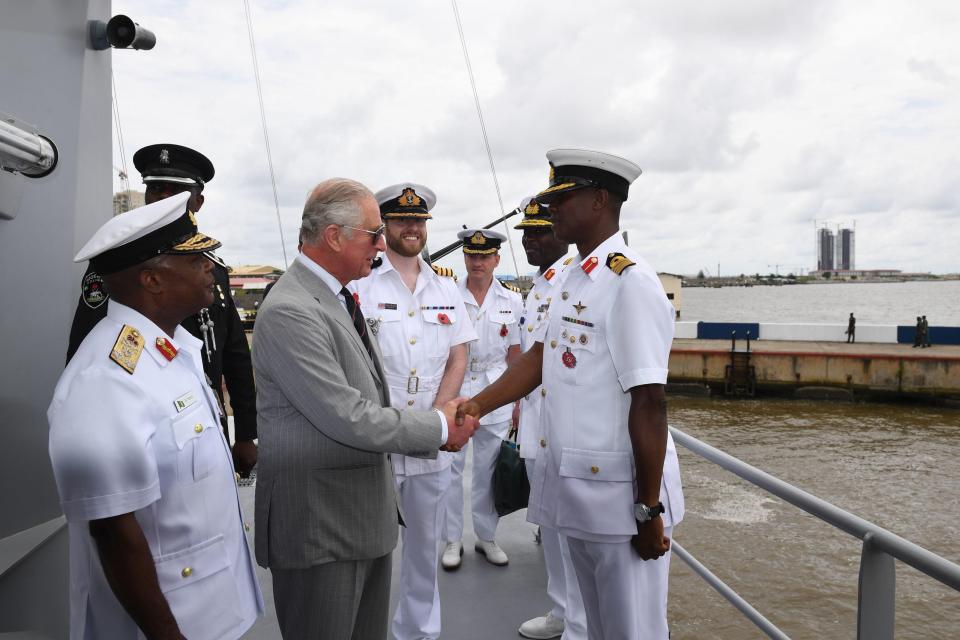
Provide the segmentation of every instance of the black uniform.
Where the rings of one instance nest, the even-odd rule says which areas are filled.
[[[213,270],[216,284],[214,304],[200,313],[183,321],[182,326],[193,335],[205,343],[202,352],[204,370],[223,405],[222,388],[225,380],[235,420],[235,441],[249,441],[257,438],[257,423],[254,380],[250,352],[240,318],[230,291],[228,271],[216,263]],[[163,143],[145,147],[134,153],[133,162],[146,184],[165,183],[185,184],[202,186],[214,176],[214,167],[206,156],[190,148],[175,144]],[[71,328],[67,357],[68,362],[91,329],[106,315],[109,296],[102,278],[89,265],[81,283],[81,294]]]
[[[215,265],[213,271],[216,283],[214,304],[202,312],[183,321],[182,326],[193,335],[205,343],[202,352],[204,369],[220,399],[223,403],[222,385],[225,379],[235,420],[235,437],[237,441],[257,439],[255,391],[250,352],[239,314],[230,293],[228,272],[223,266]],[[89,266],[83,278],[82,291],[71,329],[67,358],[68,363],[88,333],[106,314],[109,296],[102,279]],[[212,336],[205,340],[201,324],[207,325],[207,318],[212,322]]]

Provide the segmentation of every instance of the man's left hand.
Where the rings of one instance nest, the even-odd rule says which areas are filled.
[[[637,522],[638,533],[631,538],[631,545],[643,560],[657,559],[663,556],[670,548],[670,539],[664,536],[662,517],[658,516],[644,523]]]
[[[236,441],[232,449],[233,459],[235,470],[243,478],[248,478],[253,468],[257,463],[258,453],[256,444],[252,441]]]

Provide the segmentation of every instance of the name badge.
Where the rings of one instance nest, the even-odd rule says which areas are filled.
[[[197,399],[193,391],[191,391],[176,399],[174,402],[175,407],[178,413],[182,412],[191,406],[197,403]]]

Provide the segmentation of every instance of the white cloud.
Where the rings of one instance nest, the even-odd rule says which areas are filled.
[[[506,209],[545,184],[547,148],[579,145],[625,155],[645,168],[624,210],[623,225],[654,267],[687,274],[720,263],[722,272],[768,272],[767,264],[814,265],[813,220],[857,221],[858,266],[958,272],[953,228],[960,220],[956,190],[960,49],[955,43],[960,7],[947,1],[925,3],[924,10],[888,0],[864,5],[851,1],[730,0],[722,3],[601,0],[593,3],[460,1],[460,12]],[[251,0],[287,252],[294,251],[302,201],[315,182],[336,175],[354,177],[374,189],[405,179],[429,184],[440,196],[430,230],[433,249],[451,242],[461,225],[482,225],[500,214],[450,4],[433,2]],[[146,144],[165,140],[195,147],[211,157],[218,173],[207,189],[201,225],[224,241],[223,256],[232,262],[283,263],[241,2],[114,0],[114,12],[128,14],[157,33],[158,46],[150,52],[114,51],[114,68],[127,155]],[[511,230],[525,272],[518,233]],[[503,258],[501,272],[512,271],[512,260]],[[456,254],[442,263],[460,267]]]

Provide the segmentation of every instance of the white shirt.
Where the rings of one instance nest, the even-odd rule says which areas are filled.
[[[571,537],[608,542],[628,540],[637,530],[633,511],[635,478],[633,451],[628,429],[629,390],[635,386],[666,383],[674,326],[674,313],[655,271],[615,233],[587,256],[578,256],[566,267],[559,294],[554,293],[543,338],[542,413],[543,436],[530,496],[529,520],[552,527]],[[682,518],[684,509],[676,450],[669,434],[660,497],[665,507],[664,526],[676,525]],[[618,274],[606,263],[618,254],[635,263]]]
[[[112,299],[106,317],[92,329],[59,379],[48,413],[50,424],[50,454],[62,508],[69,525],[71,587],[71,638],[136,638],[143,637],[112,592],[104,576],[96,546],[89,532],[88,521],[134,512],[154,558],[158,583],[184,635],[193,640],[241,637],[264,609],[243,527],[231,455],[220,424],[216,397],[206,381],[201,362],[200,342],[179,325],[172,339],[142,314]],[[109,358],[125,324],[136,329],[145,344],[131,373]],[[157,347],[157,339],[166,339],[177,353],[169,361]]]
[[[557,287],[564,277],[564,262],[569,263],[574,258],[562,257],[541,274],[537,275],[524,303],[524,307],[520,322],[521,350],[526,353],[537,342],[543,342],[543,336],[546,329],[549,307]],[[541,438],[541,413],[542,397],[539,387],[522,399],[518,436],[519,451],[522,458],[535,459],[540,447],[539,442]]]
[[[350,283],[350,288],[356,293],[371,334],[378,341],[383,359],[382,364],[393,407],[402,410],[411,409],[430,410],[433,406],[451,348],[477,338],[468,318],[454,279],[437,275],[426,262],[419,258],[420,270],[413,293],[406,285],[385,253],[382,264],[367,277]],[[391,454],[395,474],[414,475],[439,471],[450,465],[453,455],[441,451],[436,461]]]
[[[459,289],[468,317],[479,339],[468,345],[467,368],[459,395],[470,398],[476,395],[503,374],[507,367],[506,358],[509,347],[520,344],[520,319],[523,309],[523,302],[520,294],[508,289],[494,278],[486,293],[483,303],[479,305],[466,285],[466,278],[459,283]],[[479,423],[484,426],[504,423],[510,420],[513,404],[508,404],[484,416]],[[506,433],[497,433],[504,438]]]

